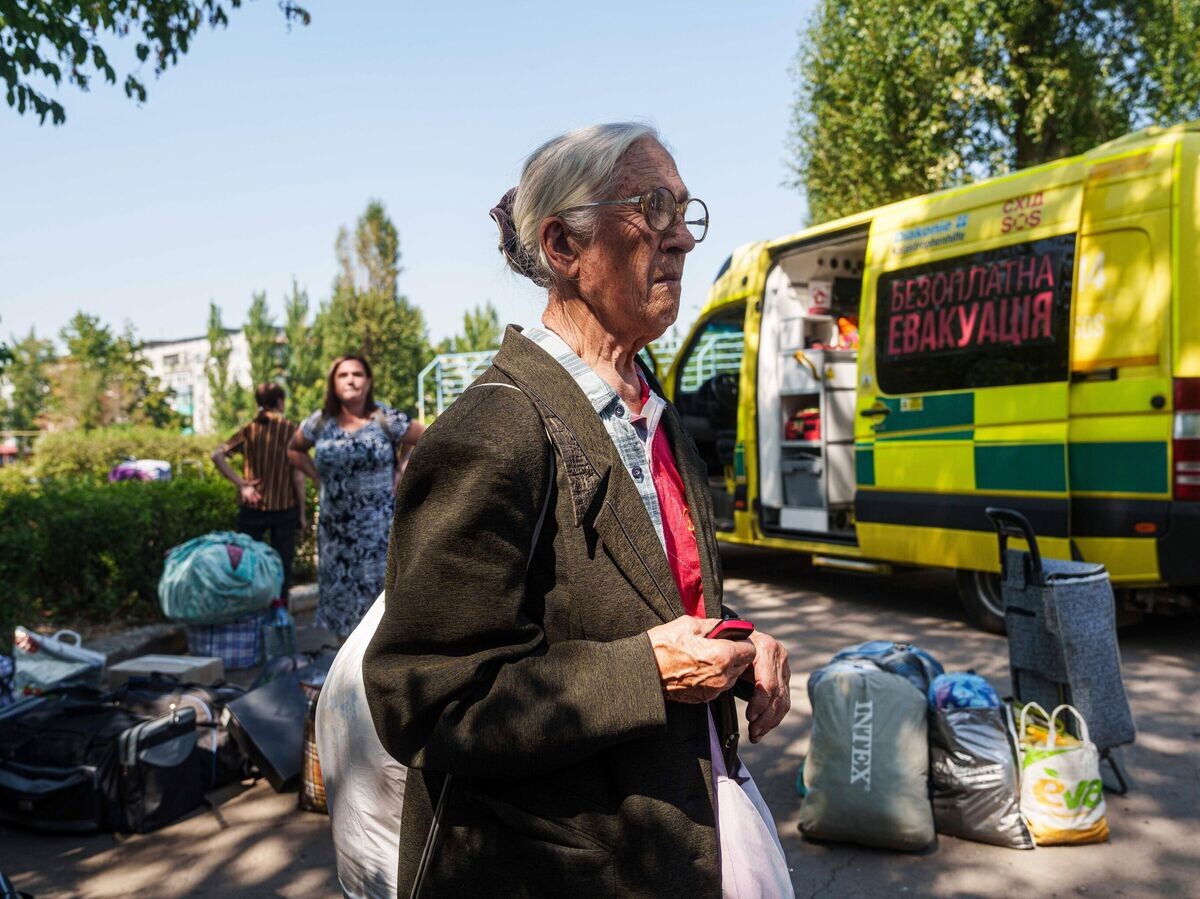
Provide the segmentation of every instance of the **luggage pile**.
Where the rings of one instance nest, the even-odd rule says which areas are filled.
[[[985,679],[972,673],[945,673],[940,663],[914,645],[875,641],[844,649],[809,677],[808,692],[814,715],[811,748],[802,770],[800,829],[808,837],[916,852],[929,847],[940,833],[1014,849],[1032,849],[1036,845],[1095,842],[1108,839],[1098,753],[1088,739],[1086,724],[1075,709],[1063,705],[1048,714],[1034,703],[1020,709],[1020,730],[1015,725],[1012,711]],[[1079,739],[1066,732],[1061,716],[1078,717]]]
[[[228,670],[245,669],[263,663],[268,635],[273,627],[292,627],[290,618],[281,606],[271,608],[282,592],[283,570],[279,554],[269,545],[236,532],[215,532],[191,539],[168,552],[158,590],[161,608],[167,619],[185,624],[190,654],[220,657]]]
[[[275,658],[249,689],[226,683],[221,659],[163,655],[145,656],[113,666],[107,673],[108,690],[100,689],[104,672],[102,655],[98,665],[37,667],[39,691],[17,696],[0,710],[0,820],[39,830],[58,832],[112,831],[141,834],[168,825],[204,805],[206,792],[245,778],[265,777],[278,792],[296,785],[306,762],[305,731],[310,714],[310,697],[301,684],[318,684],[332,662],[333,652]],[[30,672],[22,666],[23,657],[38,656],[46,642],[65,642],[26,632],[37,648],[28,653],[17,646],[16,677],[28,686]],[[69,639],[63,644],[74,650],[82,648]]]

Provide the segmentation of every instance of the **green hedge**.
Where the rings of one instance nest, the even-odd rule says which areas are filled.
[[[208,531],[233,529],[237,513],[236,490],[216,472],[209,456],[217,438],[188,436],[149,428],[116,428],[44,434],[37,442],[33,459],[0,471],[0,647],[9,647],[14,624],[45,628],[68,624],[115,623],[131,625],[161,619],[156,594],[166,552],[172,547]],[[108,470],[125,456],[164,459],[172,463],[176,476],[168,482],[107,482]],[[292,581],[300,584],[315,579],[315,527],[299,537]],[[310,525],[316,498],[309,482]],[[200,467],[180,463],[204,460]]]
[[[35,477],[52,479],[81,478],[103,481],[116,464],[128,457],[166,460],[172,464],[176,477],[200,474],[207,476],[216,474],[210,456],[222,439],[215,436],[186,435],[163,429],[130,426],[90,430],[77,430],[42,434],[36,441],[30,464]]]
[[[6,599],[0,602],[0,642],[8,646],[14,624],[45,627],[68,623],[109,622],[116,620],[131,624],[160,618],[156,589],[167,550],[203,532],[232,529],[236,510],[228,483],[198,478],[158,482],[89,483],[81,482],[46,482],[27,490],[0,489],[0,579]]]

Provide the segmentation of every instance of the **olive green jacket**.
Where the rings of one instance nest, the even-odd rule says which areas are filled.
[[[665,702],[647,629],[684,614],[669,564],[649,515],[603,424],[584,394],[558,362],[510,326],[492,367],[476,382],[516,385],[469,389],[429,428],[414,452],[397,498],[388,563],[386,612],[363,661],[366,692],[380,740],[395,757],[410,767],[402,818],[398,895],[408,896],[447,771],[454,775],[421,896],[642,896],[717,899],[722,894],[705,705]],[[696,525],[706,609],[713,618],[723,595],[706,469],[672,406],[660,419],[672,446]],[[731,695],[711,704],[724,750],[732,763],[738,737]],[[535,547],[533,535],[543,508],[548,510]]]

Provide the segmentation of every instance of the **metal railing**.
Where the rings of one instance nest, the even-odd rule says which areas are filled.
[[[419,419],[423,424],[430,418],[435,418],[447,409],[490,365],[497,350],[444,354],[436,356],[419,374],[417,388]],[[660,377],[664,377],[680,347],[680,339],[671,334],[650,345]]]
[[[720,373],[739,373],[744,352],[744,335],[740,330],[731,332],[713,332],[702,335],[685,365],[680,380],[680,390],[688,392],[698,390],[703,383]]]
[[[417,389],[420,422],[425,423],[427,418],[427,407],[432,407],[433,417],[438,416],[490,366],[496,350],[474,352],[437,355],[419,374]],[[433,382],[427,390],[426,383],[431,377]]]

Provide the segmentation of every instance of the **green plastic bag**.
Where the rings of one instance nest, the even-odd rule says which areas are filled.
[[[226,624],[267,608],[281,593],[283,578],[282,562],[278,553],[271,547],[244,534],[232,532],[214,532],[193,539],[174,548],[168,553],[158,591],[162,612],[168,619],[192,625],[211,625]]]

